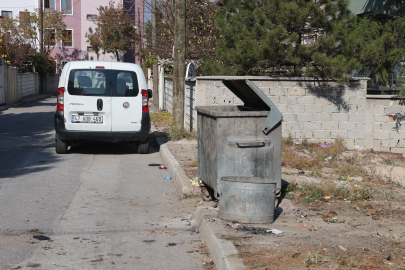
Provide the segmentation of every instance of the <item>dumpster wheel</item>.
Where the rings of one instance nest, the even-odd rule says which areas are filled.
[[[212,189],[208,187],[204,186],[200,186],[201,188],[201,197],[203,201],[211,201],[215,200],[212,198],[214,198],[213,193],[214,193]]]

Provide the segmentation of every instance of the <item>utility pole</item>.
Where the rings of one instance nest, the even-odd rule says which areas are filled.
[[[153,107],[154,111],[158,111],[159,107],[158,88],[158,65],[154,63],[153,68]],[[152,46],[155,51],[156,48],[156,0],[152,0]]]
[[[186,4],[185,0],[175,0],[175,22],[174,45],[174,59],[173,82],[173,103],[176,106],[173,106],[172,124],[172,129],[179,130],[184,129],[184,99],[185,77],[185,52],[186,38],[185,27],[186,19],[185,14],[186,8]]]
[[[41,22],[40,33],[41,37],[40,42],[40,48],[41,54],[44,50],[44,42],[43,25],[43,0],[41,0],[40,3],[40,18]]]
[[[138,23],[139,39],[139,51],[141,54],[142,50],[142,33],[141,28],[140,13],[140,9],[139,7],[137,8],[138,12]],[[142,64],[142,56],[140,56],[139,61],[140,59],[140,64]]]
[[[43,23],[43,0],[40,0],[40,18],[41,22],[40,33],[41,37],[40,38],[40,51],[42,55],[44,52],[44,40]],[[40,75],[40,93],[44,93],[45,92],[44,85],[44,76]]]

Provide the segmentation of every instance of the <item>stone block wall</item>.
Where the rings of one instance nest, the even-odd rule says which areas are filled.
[[[405,100],[396,97],[367,96],[367,106],[369,118],[372,118],[372,125],[369,126],[370,142],[374,150],[385,151],[399,153],[405,153],[405,128],[404,124],[405,120]]]
[[[194,82],[187,82],[185,108],[186,114],[185,127],[193,130],[197,129],[195,106],[228,105],[242,105],[242,101],[223,85],[221,79],[249,79],[264,92],[277,107],[283,115],[283,121],[282,125],[283,137],[291,136],[296,139],[307,139],[311,142],[321,142],[334,140],[339,137],[344,139],[348,148],[357,146],[378,151],[388,151],[400,153],[405,153],[405,125],[405,102],[398,97],[392,96],[373,96],[367,95],[367,78],[356,78],[345,84],[340,84],[333,81],[322,81],[311,78],[262,77],[250,76],[236,77],[218,76],[210,77],[196,77],[196,84],[193,88]]]
[[[241,100],[222,84],[221,79],[231,78],[236,79],[249,79],[264,92],[277,107],[283,115],[282,131],[284,137],[291,136],[297,139],[307,139],[312,142],[324,142],[339,137],[344,138],[348,147],[360,146],[366,147],[365,143],[366,93],[366,78],[355,79],[346,84],[341,84],[331,81],[316,81],[311,78],[292,78],[246,77],[198,77],[197,82],[197,105],[226,105],[242,104]]]

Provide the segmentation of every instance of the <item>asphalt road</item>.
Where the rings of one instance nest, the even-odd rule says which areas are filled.
[[[152,148],[149,155],[137,155],[135,147],[109,144],[94,144],[71,148],[67,155],[56,155],[54,148],[53,116],[56,104],[56,98],[49,99],[9,109],[0,113],[0,269],[192,269],[203,269],[203,265],[209,258],[200,252],[202,242],[199,235],[189,222],[190,216],[193,212],[195,199],[181,200],[171,181],[164,181],[163,177],[166,172],[147,164],[162,162],[156,148]],[[45,235],[51,239],[42,241],[33,238],[37,235]]]

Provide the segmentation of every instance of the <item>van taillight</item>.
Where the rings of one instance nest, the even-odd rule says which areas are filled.
[[[64,93],[65,89],[64,87],[60,87],[59,89],[58,87],[57,102],[57,111],[63,111],[64,109]]]
[[[103,66],[96,66],[96,69],[105,69],[105,67]]]
[[[142,112],[145,113],[149,113],[148,102],[148,91],[143,89],[142,88],[141,94],[142,92]]]

